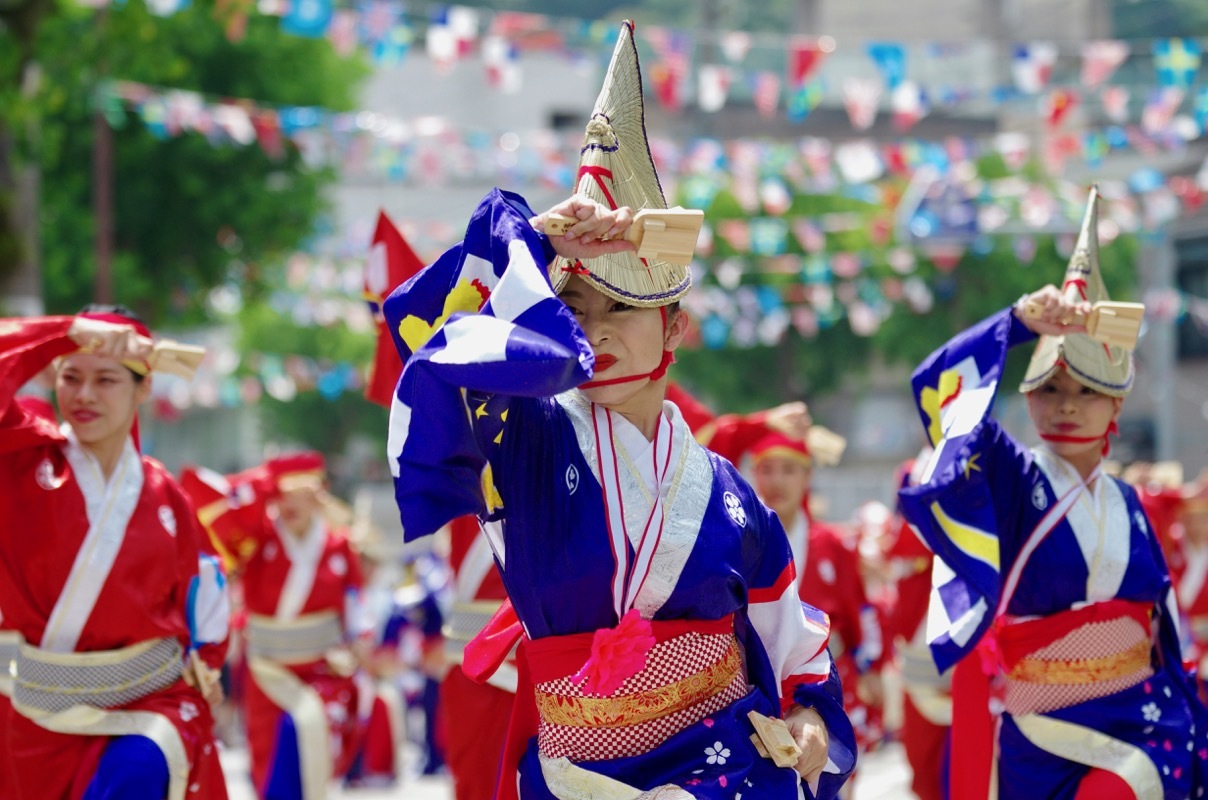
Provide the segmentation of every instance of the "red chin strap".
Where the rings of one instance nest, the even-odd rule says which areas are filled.
[[[668,350],[664,350],[659,364],[652,372],[609,379],[588,381],[580,385],[579,389],[590,389],[648,379],[652,382],[657,381],[665,375],[670,365],[675,362],[674,352]],[[662,318],[664,335],[667,328],[667,312],[665,307],[658,307]]]
[[[1101,454],[1106,457],[1110,450],[1110,437],[1119,433],[1118,424],[1114,419],[1108,426],[1104,434],[1100,436],[1090,437],[1071,436],[1055,434],[1039,434],[1042,440],[1050,442],[1083,444],[1103,441]]]

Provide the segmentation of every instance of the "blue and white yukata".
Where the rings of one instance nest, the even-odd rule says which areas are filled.
[[[590,378],[594,355],[579,325],[551,289],[545,268],[554,255],[547,239],[528,224],[532,213],[517,195],[494,191],[478,207],[462,242],[390,296],[384,310],[406,364],[392,409],[389,451],[406,538],[426,535],[456,516],[473,512],[482,520],[514,608],[533,649],[614,628],[630,608],[658,626],[703,627],[654,646],[645,668],[604,698],[581,690],[568,675],[536,675],[552,657],[532,660],[541,717],[537,736],[524,743],[517,782],[520,798],[651,797],[668,798],[833,798],[854,765],[854,739],[828,652],[826,618],[801,604],[794,589],[791,552],[783,528],[730,463],[697,445],[674,404],[668,402],[653,443],[622,417],[594,405],[575,387]],[[779,768],[756,752],[747,711],[780,717],[783,702],[813,707],[828,726],[830,762],[813,793],[791,768]],[[683,697],[663,716],[641,709],[631,718],[595,727],[562,716],[558,707],[624,709],[705,679],[715,682],[704,696]]]
[[[1011,437],[989,413],[1008,349],[1036,337],[1007,309],[962,333],[931,355],[915,372],[912,383],[924,425],[936,450],[919,485],[899,491],[903,514],[936,554],[927,634],[939,669],[976,667],[987,676],[1003,710],[995,725],[999,798],[1074,798],[1089,776],[1123,796],[1168,799],[1203,796],[1208,744],[1208,717],[1182,664],[1171,583],[1160,545],[1131,486],[1103,475],[1088,488],[1074,467],[1043,446],[1029,450]],[[986,697],[974,702],[955,687],[954,748],[962,746],[961,717],[973,711],[986,715]],[[953,797],[976,796],[953,785]]]

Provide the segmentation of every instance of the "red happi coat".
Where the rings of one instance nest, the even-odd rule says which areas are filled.
[[[267,475],[257,468],[231,477],[226,492],[216,497],[213,491],[213,473],[188,469],[181,481],[194,497],[214,535],[235,564],[248,614],[287,620],[298,616],[335,611],[345,622],[346,639],[363,632],[348,630],[349,609],[364,586],[360,558],[344,530],[333,528],[319,517],[303,542],[279,530],[266,508],[271,492]],[[346,774],[356,753],[362,731],[358,718],[358,689],[352,676],[341,674],[323,659],[308,663],[283,665],[322,699],[330,734],[331,776]],[[245,705],[253,784],[262,789],[274,759],[282,709],[271,700],[252,675],[247,686]],[[290,583],[291,572],[297,567],[305,577],[313,566],[313,577]],[[226,504],[216,510],[215,503]]]
[[[199,560],[210,547],[187,496],[159,461],[138,454],[131,442],[109,481],[118,499],[103,509],[104,479],[69,433],[14,401],[15,391],[54,358],[75,351],[76,345],[67,337],[71,316],[23,320],[0,320],[0,553],[0,627],[43,649],[80,653],[120,649],[153,639],[175,638],[187,652],[190,644],[189,595],[199,575]],[[4,796],[28,800],[65,800],[83,796],[109,737],[52,732],[20,714],[7,702],[0,710],[0,747],[8,760],[2,784]],[[178,740],[162,731],[150,737],[164,751],[176,792],[197,785],[199,797],[225,799],[226,791],[212,732],[213,722],[208,705],[196,690],[181,681],[120,709],[135,725],[126,732],[148,735],[160,719],[167,719]],[[56,617],[54,613],[82,546],[94,554],[105,549],[100,539],[121,537],[110,563],[77,568],[77,592],[96,598]],[[225,632],[221,642],[201,648],[201,655],[211,667],[221,666],[226,646]]]
[[[446,762],[452,775],[456,800],[490,800],[494,798],[501,757],[515,698],[515,667],[509,662],[492,677],[492,683],[476,683],[464,674],[460,664],[452,664],[441,685],[440,719],[442,723]],[[454,592],[456,601],[504,601],[506,591],[485,537],[480,531],[477,519],[469,515],[451,521],[450,565],[454,572]],[[500,678],[510,674],[511,684]]]
[[[825,612],[830,619],[832,652],[843,687],[845,706],[856,730],[858,741],[864,746],[873,744],[882,737],[880,711],[865,705],[857,695],[858,676],[864,671],[882,668],[886,652],[880,641],[880,625],[877,611],[868,601],[859,567],[858,553],[846,539],[840,527],[812,519],[808,512],[809,497],[808,492],[796,523],[785,527],[797,564],[799,595],[803,601]],[[746,415],[728,414],[713,418],[703,406],[680,388],[671,389],[669,384],[668,398],[688,409],[685,415],[697,439],[710,449],[737,465],[753,446],[771,430],[766,425],[766,411]]]

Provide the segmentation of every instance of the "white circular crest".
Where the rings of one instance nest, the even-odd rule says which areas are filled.
[[[183,721],[188,722],[198,717],[200,712],[196,704],[186,700],[181,703],[179,711],[179,715]]]
[[[336,553],[331,556],[328,561],[329,568],[331,569],[332,573],[338,576],[342,576],[346,574],[348,570],[348,562],[342,554]]]
[[[177,532],[177,523],[175,515],[173,511],[169,506],[161,505],[158,510],[158,517],[160,522],[163,527],[170,535],[175,536]]]
[[[1032,494],[1032,503],[1037,510],[1044,511],[1047,507],[1049,502],[1043,486],[1038,482],[1034,487]]]
[[[726,491],[723,496],[723,500],[727,513],[734,522],[740,527],[746,527],[747,516],[738,497],[730,491]]]
[[[565,475],[565,480],[568,491],[572,495],[576,492],[579,485],[579,474],[576,466],[572,464],[568,466]]]
[[[49,458],[44,458],[38,465],[35,472],[36,481],[41,488],[48,491],[54,490],[62,486],[65,481],[65,476],[56,476],[53,465]]]
[[[833,562],[829,559],[823,559],[819,562],[818,569],[819,575],[823,582],[829,584],[835,584],[837,579],[836,569]]]

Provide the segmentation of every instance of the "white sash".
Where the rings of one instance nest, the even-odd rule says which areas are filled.
[[[291,620],[297,618],[311,593],[320,558],[323,552],[326,536],[326,527],[320,515],[316,514],[305,536],[299,540],[292,534],[284,530],[278,520],[275,526],[290,565],[278,602],[275,616],[279,620]]]
[[[141,458],[128,437],[110,480],[106,484],[102,470],[94,457],[80,445],[71,429],[65,425],[63,430],[68,440],[63,450],[84,499],[90,527],[74,559],[70,573],[50,615],[40,645],[41,649],[62,653],[73,652],[83,629],[92,612],[100,592],[106,582],[124,540],[126,531],[141,494],[144,478]]]

